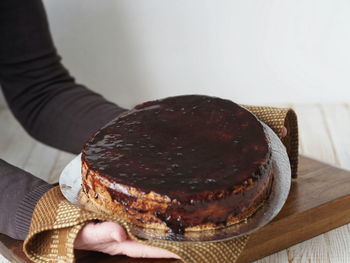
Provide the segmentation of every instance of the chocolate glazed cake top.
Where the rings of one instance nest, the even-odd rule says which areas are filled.
[[[108,180],[127,186],[132,186],[145,193],[153,191],[179,201],[187,201],[199,196],[222,190],[233,190],[234,186],[242,185],[245,180],[252,177],[258,179],[258,166],[266,162],[269,146],[262,126],[255,116],[245,109],[230,101],[212,97],[196,95],[189,95],[168,98],[144,103],[125,113],[110,122],[97,132],[86,144],[83,151],[83,157],[91,169],[96,170]]]

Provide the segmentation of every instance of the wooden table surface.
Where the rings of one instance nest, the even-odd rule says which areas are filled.
[[[294,108],[298,114],[300,131],[300,153],[322,161],[350,170],[350,104],[333,104],[331,105],[286,105]],[[41,144],[30,138],[13,118],[10,112],[6,109],[0,107],[0,158],[20,167],[51,183],[56,182],[58,176],[65,165],[72,159],[73,155],[58,151],[54,149]],[[350,262],[350,224],[348,224],[328,232],[257,261],[259,263],[275,263],[320,262]],[[0,254],[0,262],[7,262]]]

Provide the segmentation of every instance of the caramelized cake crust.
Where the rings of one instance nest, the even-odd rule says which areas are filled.
[[[273,178],[270,145],[262,125],[253,114],[229,100],[197,95],[174,97],[143,103],[117,117],[98,131],[85,145],[82,154],[83,194],[99,209],[111,214],[116,213],[125,217],[134,224],[145,227],[169,230],[177,232],[213,229],[236,223],[251,215],[269,196]]]

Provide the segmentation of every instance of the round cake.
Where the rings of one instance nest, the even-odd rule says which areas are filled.
[[[270,195],[273,179],[270,143],[263,125],[252,113],[231,101],[213,97],[194,95],[186,95],[166,98],[141,104],[122,114],[107,124],[94,134],[85,145],[82,152],[83,195],[98,209],[110,214],[117,214],[124,217],[133,224],[147,228],[160,229],[177,233],[220,228],[236,223],[252,215]]]

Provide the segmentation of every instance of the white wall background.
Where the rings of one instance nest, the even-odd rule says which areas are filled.
[[[111,0],[107,1],[89,0],[45,0],[54,39],[65,64],[76,77],[78,81],[103,94],[109,99],[127,107],[142,101],[176,94],[195,93],[206,94],[229,98],[240,103],[260,104],[294,102],[337,102],[350,101],[350,1],[329,1],[325,0],[313,1],[278,1],[260,0],[256,1],[206,0],[149,0],[145,1],[127,0]]]

